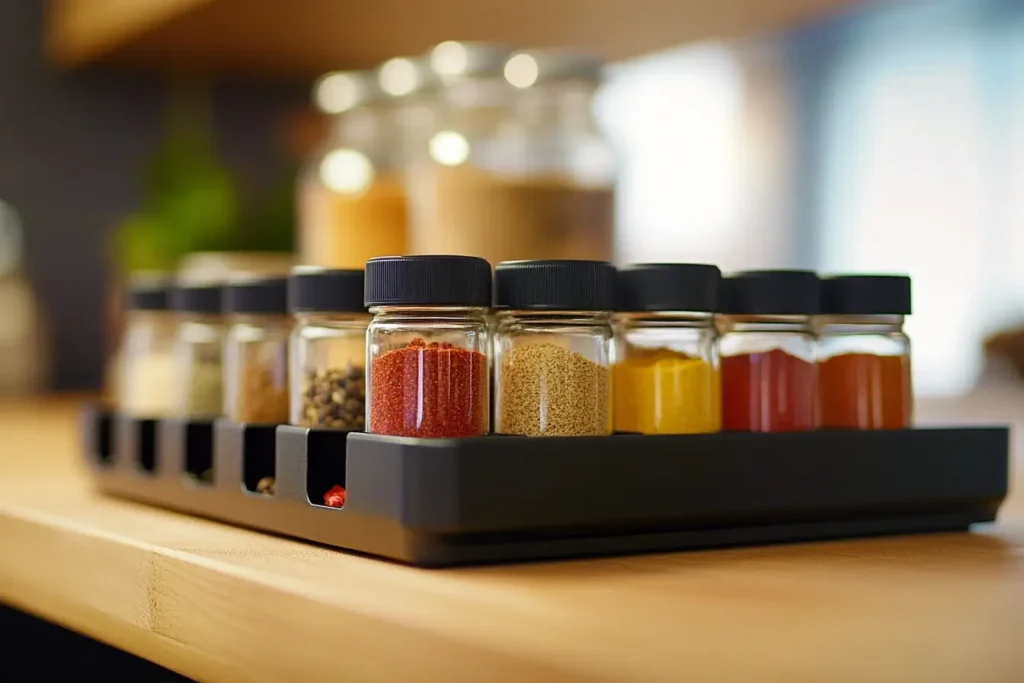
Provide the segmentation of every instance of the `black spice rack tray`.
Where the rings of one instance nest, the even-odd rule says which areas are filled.
[[[262,425],[130,419],[91,407],[84,412],[83,451],[98,487],[106,493],[209,518],[427,567],[548,558],[560,558],[965,529],[972,524],[994,520],[1008,487],[1008,428],[996,427],[864,432],[825,431],[790,434],[737,434],[529,439],[504,435],[452,440],[428,440]],[[346,487],[347,499],[342,509],[315,504],[335,484]],[[277,484],[273,497],[255,492],[258,481],[273,475]]]

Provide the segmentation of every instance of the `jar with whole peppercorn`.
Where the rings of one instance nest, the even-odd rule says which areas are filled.
[[[171,304],[179,319],[174,345],[174,369],[173,414],[178,417],[197,419],[212,419],[220,416],[223,408],[222,352],[225,327],[222,316],[222,287],[220,283],[179,285],[171,291]]]
[[[228,322],[224,353],[224,416],[237,423],[279,424],[288,422],[289,412],[287,345],[292,320],[287,316],[287,278],[276,277],[244,280],[230,283],[224,288],[224,307]]]
[[[363,271],[300,266],[292,270],[288,286],[289,309],[296,317],[296,323],[291,333],[289,347],[290,385],[290,423],[299,426],[360,431],[365,428],[366,381],[365,374],[366,329],[370,319],[363,302]]]
[[[491,269],[487,260],[466,256],[409,256],[373,258],[366,265],[366,302],[374,316],[367,334],[368,401],[367,431],[380,434],[428,438],[469,437],[489,432],[490,409],[489,357],[490,343],[487,315],[491,300]]]

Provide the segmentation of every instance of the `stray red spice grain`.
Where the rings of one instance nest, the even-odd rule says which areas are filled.
[[[344,507],[346,500],[346,489],[338,485],[336,485],[324,494],[324,505],[329,507],[338,508]]]
[[[460,348],[448,343],[428,343],[417,337],[408,346],[387,352],[372,361],[370,381],[370,416],[369,431],[380,434],[428,438],[444,438],[465,437],[486,434],[489,414],[488,399],[487,357],[481,352]]]

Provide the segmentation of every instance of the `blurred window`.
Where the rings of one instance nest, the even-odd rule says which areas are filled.
[[[1022,310],[1024,238],[1022,232],[1024,172],[1021,61],[1024,24],[992,20],[1008,3],[946,1],[888,6],[859,20],[850,29],[831,66],[818,111],[822,118],[821,183],[814,223],[821,229],[819,264],[826,271],[906,271],[914,278],[914,313],[906,329],[914,341],[914,383],[919,395],[963,394],[973,386],[981,369],[981,341],[985,335]]]

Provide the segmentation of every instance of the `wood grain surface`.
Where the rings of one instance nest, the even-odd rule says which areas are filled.
[[[1024,511],[1017,497],[1005,506],[999,522],[970,534],[944,534],[453,570],[418,570],[104,498],[92,493],[77,460],[75,401],[0,403],[0,600],[205,681],[514,681],[683,681],[1024,681]],[[1024,416],[1024,392],[1013,387],[997,388],[963,401],[921,402],[922,422],[1020,422]]]
[[[534,0],[499,2],[492,0],[378,0],[371,2],[336,0],[51,0],[45,40],[50,57],[61,66],[76,67],[99,62],[152,69],[228,72],[257,77],[310,77],[331,69],[372,67],[393,56],[419,54],[443,40],[478,40],[530,47],[572,46],[618,60],[690,42],[776,30],[853,6],[860,0]]]

